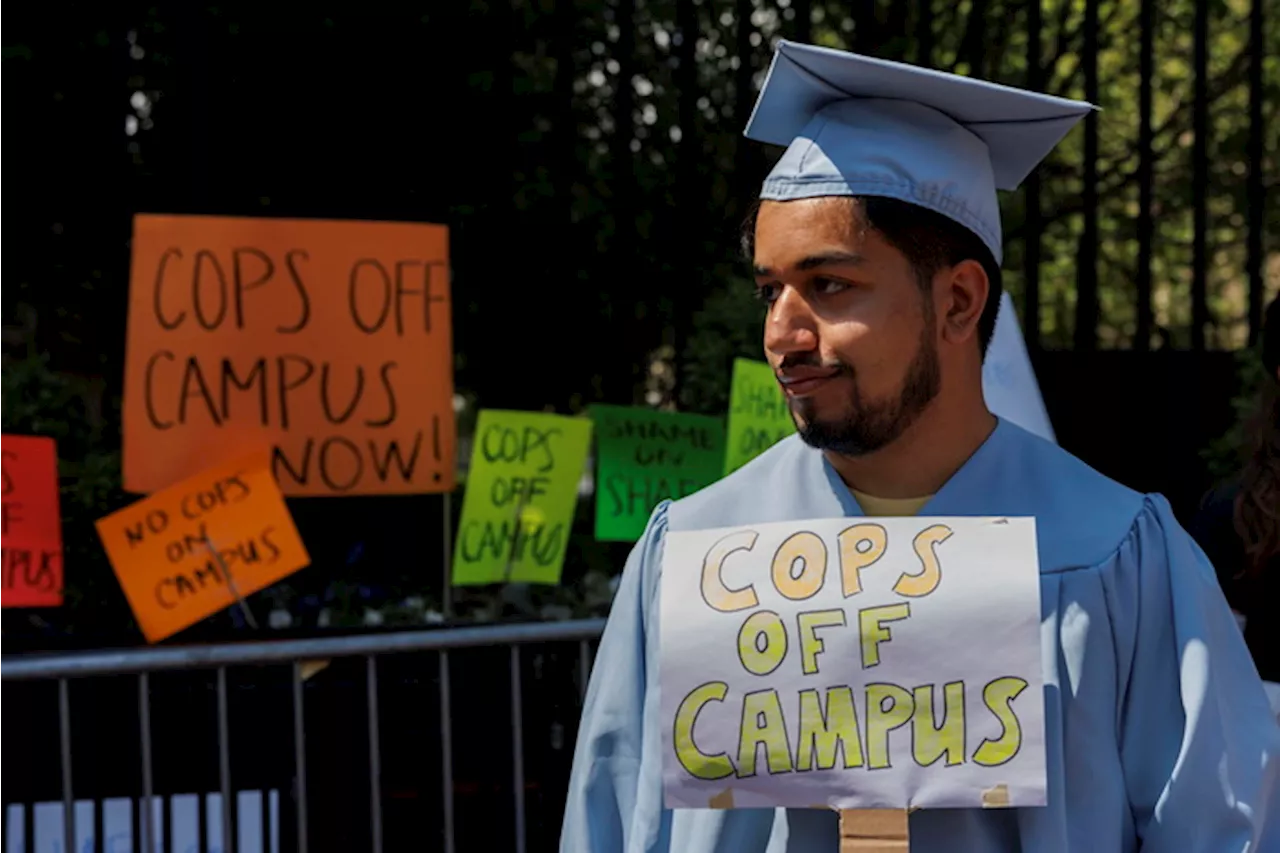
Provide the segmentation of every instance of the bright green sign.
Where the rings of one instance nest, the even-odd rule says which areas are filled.
[[[700,415],[664,412],[645,408],[596,405],[590,409],[596,430],[597,462],[596,495],[596,539],[604,541],[636,541],[643,533],[653,508],[663,500],[681,498],[717,480],[722,472],[726,431],[722,419]]]
[[[452,571],[454,585],[476,585],[510,581],[555,584],[559,583],[592,429],[589,419],[530,412],[483,410],[479,414],[463,506],[457,534]]]
[[[727,446],[724,462],[724,474],[730,474],[796,430],[786,401],[771,367],[766,363],[737,358],[734,363],[727,428]]]

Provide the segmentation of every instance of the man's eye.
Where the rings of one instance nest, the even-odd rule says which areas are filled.
[[[813,280],[813,288],[817,293],[830,295],[846,290],[849,286],[847,282],[837,280],[828,278],[817,278]]]
[[[757,285],[755,292],[756,298],[765,303],[770,304],[777,299],[779,287],[775,284],[765,284],[763,285]]]

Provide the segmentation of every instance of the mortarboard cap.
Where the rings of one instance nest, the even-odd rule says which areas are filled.
[[[781,40],[745,132],[749,139],[788,147],[762,186],[761,198],[777,200],[856,195],[884,196],[919,205],[951,218],[975,232],[991,250],[998,264],[1002,259],[1002,241],[996,189],[1014,190],[1093,105],[895,62]]]

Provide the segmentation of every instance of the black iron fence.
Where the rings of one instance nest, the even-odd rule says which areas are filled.
[[[12,110],[33,130],[4,155],[47,178],[21,191],[28,216],[4,226],[16,249],[5,269],[19,286],[4,298],[41,307],[38,335],[57,363],[119,383],[129,218],[135,210],[444,221],[453,228],[459,387],[487,406],[569,408],[592,399],[641,402],[650,363],[666,345],[677,361],[703,328],[696,314],[713,294],[741,282],[732,236],[772,154],[740,136],[774,43],[780,36],[840,46],[1093,101],[1102,106],[1006,204],[1009,272],[1033,348],[1231,349],[1255,337],[1268,287],[1268,256],[1280,226],[1269,190],[1277,181],[1279,69],[1266,64],[1280,42],[1265,0],[1079,0],[937,0],[830,2],[807,0],[508,0],[376,13],[345,2],[318,3],[300,16],[251,4],[124,4],[69,17],[60,6],[23,9],[11,25]],[[511,382],[506,351],[493,340],[542,355],[557,371],[535,383]],[[570,336],[553,334],[567,297],[604,321]],[[492,268],[498,246],[521,266],[510,274]]]

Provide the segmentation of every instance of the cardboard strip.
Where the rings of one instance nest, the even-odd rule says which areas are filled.
[[[867,810],[840,810],[840,821],[841,853],[904,853],[910,849],[909,834],[909,815],[906,810],[892,809],[871,809]]]
[[[730,809],[734,808],[734,800],[732,788],[727,788],[723,791],[710,799],[708,804],[709,808],[718,809]]]
[[[1010,800],[1008,788],[1006,784],[1000,784],[982,792],[982,804],[984,808],[1001,808],[1009,806]]]

